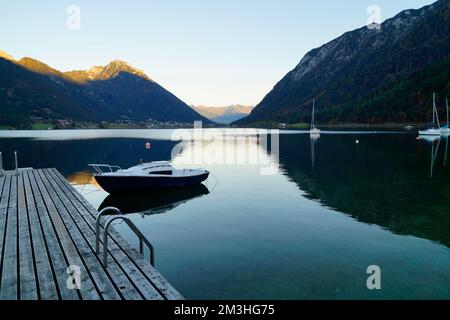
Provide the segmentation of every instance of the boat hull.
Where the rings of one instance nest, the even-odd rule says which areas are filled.
[[[209,171],[202,174],[182,177],[166,176],[125,176],[99,175],[95,176],[95,179],[102,188],[109,193],[114,193],[134,191],[142,191],[154,189],[169,188],[180,188],[198,184],[206,180],[209,175]]]
[[[419,135],[424,136],[440,136],[444,133],[440,130],[436,130],[430,129],[431,130],[419,131]]]
[[[314,128],[315,129],[311,129],[310,132],[310,136],[314,138],[316,137],[320,137],[321,131],[320,129]]]

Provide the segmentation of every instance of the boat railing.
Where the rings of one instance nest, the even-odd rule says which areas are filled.
[[[96,253],[99,254],[100,252],[100,232],[101,218],[108,214],[112,216],[106,223],[104,227],[103,236],[103,264],[106,269],[108,266],[108,237],[109,229],[113,222],[120,220],[126,223],[139,239],[139,247],[141,255],[144,256],[144,244],[147,245],[150,252],[150,262],[153,267],[154,265],[154,248],[150,242],[142,233],[138,228],[128,217],[124,216],[120,210],[116,208],[112,207],[108,207],[100,211],[96,219],[95,234],[96,232]]]
[[[108,173],[106,172],[112,173],[119,170],[122,170],[122,168],[118,166],[115,166],[107,164],[89,164],[89,166],[93,168],[96,173],[101,174]]]

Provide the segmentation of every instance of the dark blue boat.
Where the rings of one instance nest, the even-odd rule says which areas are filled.
[[[172,167],[170,162],[159,162],[143,163],[128,169],[121,169],[120,167],[101,164],[93,164],[89,165],[95,170],[95,179],[103,189],[109,193],[116,193],[151,190],[151,189],[174,188],[180,188],[202,183],[209,177],[209,171],[202,169],[176,169]]]

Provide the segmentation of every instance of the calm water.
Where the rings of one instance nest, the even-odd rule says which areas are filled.
[[[0,132],[0,149],[4,154],[5,165],[11,167],[13,150],[19,150],[20,166],[57,167],[96,208],[113,205],[127,212],[155,245],[157,267],[187,298],[194,299],[267,299],[325,299],[450,298],[450,160],[446,159],[447,140],[419,141],[414,134],[392,133],[365,133],[325,134],[315,141],[310,140],[309,135],[295,132],[280,135],[280,171],[274,175],[261,175],[261,166],[254,164],[196,164],[199,153],[221,153],[237,157],[246,151],[255,152],[264,160],[272,159],[265,148],[254,138],[232,145],[206,140],[200,152],[187,143],[175,161],[178,165],[206,167],[214,174],[205,185],[176,192],[151,192],[133,197],[109,196],[98,188],[86,172],[88,163],[111,163],[125,167],[133,165],[141,158],[148,160],[168,160],[178,141],[170,141],[170,130],[114,130],[108,131]],[[382,291],[369,291],[366,286],[368,265],[379,265],[382,271]],[[136,241],[124,226],[118,224],[119,231],[136,246]],[[145,150],[145,142],[151,142],[151,150]]]

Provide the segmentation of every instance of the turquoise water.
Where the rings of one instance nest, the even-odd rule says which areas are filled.
[[[220,141],[204,141],[200,150],[187,143],[174,161],[178,166],[203,167],[214,173],[204,186],[176,192],[152,192],[132,198],[110,197],[93,184],[88,175],[79,173],[88,169],[87,163],[111,163],[125,167],[133,165],[141,158],[148,160],[168,160],[178,141],[170,141],[171,130],[112,130],[96,131],[10,133],[0,139],[0,151],[4,152],[5,164],[11,166],[13,150],[18,150],[21,166],[57,167],[95,207],[113,204],[126,211],[151,241],[156,249],[156,264],[161,273],[188,299],[450,299],[450,163],[446,156],[448,140],[431,141],[417,140],[414,134],[355,132],[324,134],[317,140],[311,140],[308,134],[293,131],[279,136],[279,171],[273,175],[261,175],[261,164],[238,163],[214,164],[196,161],[206,153],[231,155],[234,160],[244,153],[256,152],[260,160],[274,160],[272,153],[255,139],[226,146]],[[367,268],[370,264],[381,267],[381,290],[367,290]],[[116,225],[120,232],[136,246],[138,242],[123,225]],[[145,150],[145,142],[151,142],[151,150]]]

